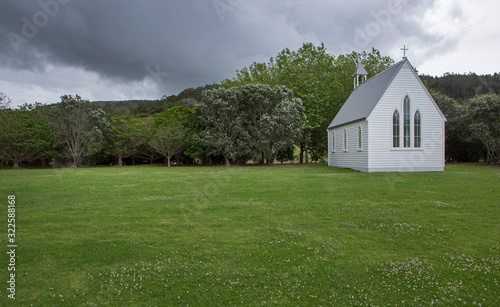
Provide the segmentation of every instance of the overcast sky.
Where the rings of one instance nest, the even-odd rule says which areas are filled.
[[[374,47],[397,61],[401,59],[403,45],[408,46],[407,57],[420,73],[440,76],[445,72],[489,74],[500,72],[500,23],[498,18],[500,0],[470,0],[343,0],[339,1],[311,0],[161,0],[140,1],[116,0],[39,0],[35,1],[2,1],[0,5],[0,92],[6,93],[16,105],[35,102],[50,103],[59,101],[60,95],[77,94],[92,101],[101,100],[157,99],[164,95],[176,94],[184,89],[221,81],[235,76],[235,71],[255,62],[266,62],[284,48],[296,50],[305,42],[324,43],[329,53],[335,56],[353,51],[369,51]]]

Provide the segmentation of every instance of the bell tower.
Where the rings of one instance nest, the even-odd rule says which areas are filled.
[[[353,75],[354,81],[354,87],[355,89],[363,82],[367,80],[367,76],[368,74],[364,67],[361,63],[358,63],[355,71]]]

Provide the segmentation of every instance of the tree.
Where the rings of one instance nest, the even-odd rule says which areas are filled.
[[[154,136],[155,130],[155,125],[153,117],[146,117],[142,119],[142,135],[144,142],[139,147],[138,152],[132,156],[134,157],[136,156],[144,158],[148,160],[151,166],[156,158],[161,157],[154,148],[150,144],[150,143]]]
[[[60,102],[52,107],[51,118],[51,124],[54,130],[55,142],[56,146],[60,146],[66,150],[73,161],[72,166],[75,169],[79,164],[83,155],[88,148],[93,148],[95,152],[101,146],[104,134],[109,124],[106,118],[105,112],[100,109],[93,109],[92,105],[88,100],[84,100],[79,96],[63,95]]]
[[[302,105],[296,100],[294,101],[286,100],[277,105],[276,107],[270,115],[267,115],[262,118],[263,135],[262,142],[264,146],[264,151],[270,164],[274,164],[274,161],[279,150],[284,147],[291,147],[302,135],[301,127],[306,118],[303,113]]]
[[[241,107],[239,101],[237,88],[227,89],[223,88],[219,89],[205,90],[202,95],[202,99],[203,103],[195,106],[195,113],[199,119],[202,127],[199,138],[202,144],[206,146],[211,150],[210,154],[217,153],[224,155],[226,167],[230,165],[230,159],[235,157],[237,141],[244,131],[244,120],[241,114]]]
[[[266,157],[265,139],[263,139],[262,122],[263,117],[270,114],[275,107],[280,102],[280,98],[275,94],[270,86],[262,84],[248,84],[241,87],[239,100],[241,100],[242,115],[244,118],[245,131],[241,135],[237,144],[237,150],[240,161],[244,163],[250,157],[261,153],[263,164]]]
[[[478,146],[477,141],[471,139],[471,132],[467,117],[466,105],[463,103],[440,93],[430,90],[433,98],[445,116],[447,120],[445,124],[446,133],[445,152],[447,161],[478,161],[483,155],[484,150],[482,146]]]
[[[281,146],[283,147],[279,148],[277,153],[276,158],[278,161],[282,163],[286,161],[293,161],[294,159],[294,146]]]
[[[106,138],[107,148],[106,152],[117,159],[117,166],[123,166],[123,159],[134,155],[138,150],[140,145],[142,145],[145,141],[142,128],[143,122],[141,119],[129,116],[124,117],[114,116],[108,116],[108,119],[110,126],[106,134]]]
[[[485,146],[487,150],[487,163],[495,162],[496,164],[500,164],[500,96],[495,94],[487,94],[472,98],[469,102],[468,108],[468,112],[471,121],[470,128],[472,132],[472,137],[481,141]]]
[[[245,117],[245,126],[248,133],[248,143],[244,147],[249,148],[254,147],[257,152],[261,152],[266,158],[269,163],[273,164],[279,150],[284,147],[293,147],[294,144],[299,141],[302,135],[302,128],[306,119],[301,100],[294,97],[293,92],[282,86],[278,86],[273,89],[269,85],[256,84],[254,85],[246,85],[241,88],[241,103],[243,114]]]
[[[320,150],[326,145],[319,143],[326,143],[326,137],[324,142],[316,142],[312,137],[315,130],[326,130],[325,124],[330,121],[335,112],[335,106],[336,102],[335,95],[337,92],[334,71],[334,57],[327,53],[326,47],[322,44],[318,47],[310,43],[306,43],[296,51],[291,51],[285,50],[276,57],[277,69],[282,77],[280,84],[285,85],[294,92],[295,96],[302,100],[307,118],[304,124],[304,131],[302,139],[300,142],[300,158],[301,162],[309,162],[309,149]]]
[[[322,130],[323,136],[327,124],[335,114],[335,106],[337,102],[334,98],[337,92],[334,77],[334,57],[328,54],[324,45],[315,46],[311,43],[305,43],[296,51],[291,51],[287,48],[280,52],[275,59],[271,58],[268,64],[254,63],[249,67],[237,72],[237,76],[233,81],[229,80],[222,81],[222,85],[226,87],[233,86],[241,87],[243,84],[260,83],[272,86],[283,85],[292,91],[296,97],[302,100],[307,118],[303,125],[304,131],[300,142],[301,152],[301,161],[308,162],[308,152],[310,148],[326,148],[324,144],[312,144],[311,134],[313,130]],[[326,143],[326,137],[324,137],[319,142]]]
[[[187,140],[188,130],[180,123],[176,121],[170,121],[156,128],[152,138],[149,143],[152,148],[153,148],[160,154],[166,158],[166,164],[169,168],[171,165],[171,160],[172,156],[182,153],[187,146]]]
[[[198,119],[194,113],[194,109],[184,106],[175,106],[165,110],[156,116],[155,120],[155,124],[161,126],[169,123],[174,121],[179,123],[186,128],[186,139],[187,145],[185,151],[182,153],[186,156],[192,159],[201,159],[203,153],[203,149],[199,143],[199,124]],[[179,157],[181,153],[177,155],[179,161]],[[179,96],[185,92],[184,90]]]
[[[0,114],[4,111],[8,109],[10,109],[11,102],[12,102],[11,100],[5,93],[1,92],[0,93]]]
[[[38,103],[33,104],[26,104],[22,106],[17,110],[4,110],[0,115],[0,157],[12,163],[14,169],[19,168],[19,163],[32,161],[50,156],[52,152],[51,130],[46,119],[43,115],[42,105]]]
[[[33,104],[25,104],[19,107],[20,110],[24,110],[32,112],[36,120],[40,125],[41,131],[43,131],[43,134],[41,134],[39,139],[43,144],[43,149],[40,156],[41,166],[46,166],[46,160],[51,160],[54,156],[56,152],[53,145],[53,136],[54,132],[50,124],[50,117],[51,107],[37,102]]]
[[[465,107],[457,102],[457,101],[447,96],[437,92],[431,90],[430,92],[434,100],[437,104],[445,116],[447,120],[446,125],[446,139],[450,136],[461,126],[465,119]]]

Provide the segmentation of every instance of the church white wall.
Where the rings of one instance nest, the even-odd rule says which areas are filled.
[[[368,167],[368,128],[366,120],[357,121],[328,130],[328,165],[344,168],[349,168],[362,171],[367,171]],[[358,149],[358,130],[360,126],[362,130],[362,145],[361,149]],[[347,149],[345,152],[343,147],[344,129],[347,131]],[[332,135],[333,131],[335,136],[335,152],[332,152]]]
[[[444,167],[444,120],[425,90],[417,79],[409,66],[405,64],[400,71],[368,118],[369,144],[368,171],[443,171]],[[403,148],[403,100],[406,94],[410,97],[411,107],[411,148]],[[422,125],[422,148],[413,148],[413,117],[416,110],[420,110]],[[401,148],[392,148],[392,114],[398,108],[400,115],[400,126]]]

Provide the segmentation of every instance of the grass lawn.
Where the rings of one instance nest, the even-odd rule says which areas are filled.
[[[363,173],[317,165],[287,167],[141,167],[0,171],[0,198],[3,210],[0,226],[4,230],[0,272],[3,284],[0,305],[12,303],[5,286],[8,280],[7,217],[8,195],[16,195],[16,303],[23,306],[136,305],[152,306],[265,305],[277,304],[294,306],[359,305],[466,305],[499,306],[500,300],[500,169],[471,166],[447,166],[444,173]]]

